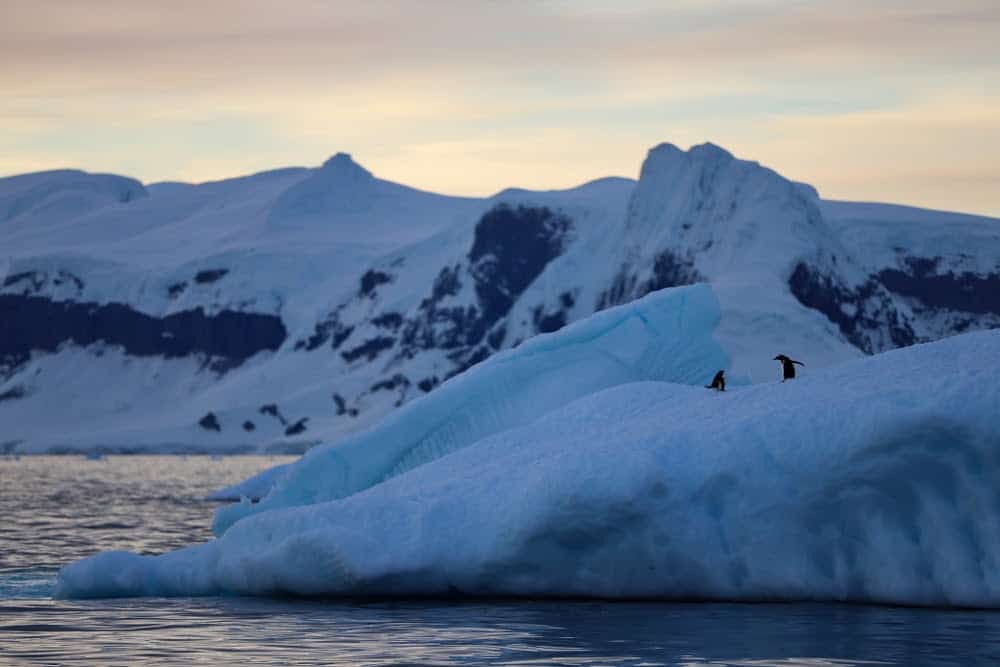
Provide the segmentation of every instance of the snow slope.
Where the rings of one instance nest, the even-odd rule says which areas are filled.
[[[839,600],[928,605],[1000,606],[1000,381],[990,360],[1000,360],[1000,332],[981,332],[893,351],[815,371],[793,382],[756,384],[720,395],[698,387],[651,381],[625,383],[591,393],[520,426],[502,431],[344,498],[263,512],[239,521],[219,539],[158,557],[108,552],[69,565],[58,574],[57,595],[64,597],[243,594],[358,595],[505,595],[744,600]],[[312,458],[314,479],[341,480],[345,468],[330,453]],[[405,413],[419,431],[420,401]]]
[[[809,370],[971,330],[1000,327],[1000,220],[902,207],[823,201],[814,189],[708,143],[685,150],[664,143],[649,150],[637,180],[605,177],[562,192],[508,189],[486,199],[445,197],[381,180],[343,153],[319,167],[282,169],[213,183],[140,185],[126,178],[53,171],[0,180],[0,451],[298,452],[368,431],[396,410],[498,352],[658,289],[707,281],[720,305],[721,319],[714,336],[727,353],[731,381],[762,382],[775,377],[777,352],[804,360]]]
[[[479,441],[485,437],[527,423],[582,396],[615,385],[649,379],[689,384],[706,383],[728,360],[711,335],[719,319],[718,305],[707,284],[682,289],[662,291],[640,300],[601,312],[551,334],[536,336],[516,349],[500,353],[456,376],[430,394],[405,405],[374,428],[332,444],[314,448],[284,472],[273,491],[256,504],[245,502],[219,509],[212,528],[218,535],[246,516],[283,507],[314,503],[345,497]],[[277,473],[265,473],[265,482]]]
[[[147,197],[148,193],[137,180],[109,174],[90,174],[75,170],[58,170],[23,175],[0,179],[0,222],[8,226],[18,225],[25,227],[43,225],[47,222],[76,216],[114,204],[123,204]]]

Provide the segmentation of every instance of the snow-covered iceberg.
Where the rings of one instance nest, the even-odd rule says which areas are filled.
[[[216,541],[159,556],[109,552],[68,565],[59,575],[56,592],[59,597],[244,594],[357,595],[500,595],[749,600],[844,600],[937,605],[1000,606],[1000,379],[1000,330],[903,349],[807,373],[792,382],[747,386],[722,394],[671,382],[633,381],[589,393],[518,427],[505,429],[340,499],[261,512],[237,522]],[[339,483],[354,470],[328,452],[304,481],[320,485],[326,460],[329,483]],[[281,487],[289,494],[297,477],[289,475]],[[544,338],[533,347],[542,365]],[[573,385],[577,379],[567,370],[561,382]]]
[[[246,487],[222,490],[216,497],[259,490],[260,485],[274,485],[274,489],[259,503],[244,502],[219,509],[212,529],[220,535],[240,518],[276,508],[310,504],[346,497],[501,431],[527,423],[582,396],[619,384],[651,379],[677,383],[705,383],[728,362],[724,352],[711,336],[721,317],[717,301],[709,285],[698,285],[663,291],[631,303],[604,311],[551,334],[534,337],[515,349],[500,353],[456,376],[430,394],[395,411],[375,428],[331,445],[314,448],[286,471],[267,471],[246,482]]]

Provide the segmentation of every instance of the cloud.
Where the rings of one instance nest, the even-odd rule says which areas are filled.
[[[0,168],[9,173],[51,163],[131,173],[144,179],[216,178],[282,164],[316,164],[336,150],[348,150],[379,173],[414,185],[460,193],[485,194],[510,184],[549,188],[611,173],[635,174],[646,148],[661,141],[720,143],[843,197],[883,198],[1000,212],[1000,195],[990,179],[991,160],[971,150],[948,148],[968,143],[994,147],[998,129],[989,116],[998,106],[981,93],[1000,88],[1000,6],[991,0],[888,0],[879,3],[788,0],[679,1],[519,0],[508,2],[369,0],[365,2],[230,0],[139,3],[122,0],[6,0],[0,25]],[[913,166],[933,155],[946,155],[926,174]]]
[[[996,61],[995,35],[1000,19],[1000,6],[986,2],[916,2],[858,3],[769,2],[641,3],[623,11],[617,3],[402,1],[372,0],[364,3],[296,2],[279,6],[262,0],[154,3],[93,0],[89,3],[8,0],[0,33],[0,79],[32,91],[51,83],[90,90],[129,83],[142,90],[241,86],[254,82],[269,84],[289,81],[317,85],[407,73],[491,72],[516,78],[536,72],[563,73],[593,81],[612,79],[624,69],[715,73],[734,67],[733,78],[800,72],[806,66],[842,70],[923,63]]]

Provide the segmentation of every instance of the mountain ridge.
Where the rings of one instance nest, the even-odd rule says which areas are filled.
[[[0,353],[0,423],[9,424],[0,447],[9,451],[296,451],[370,427],[386,414],[491,355],[652,291],[699,282],[709,282],[724,312],[716,336],[731,358],[730,375],[736,382],[760,382],[773,376],[771,356],[783,351],[816,367],[973,329],[1000,327],[1000,306],[990,295],[1000,292],[1000,220],[877,204],[827,202],[813,189],[708,142],[685,150],[664,142],[649,150],[637,180],[606,176],[566,190],[532,191],[512,187],[482,199],[433,194],[378,178],[343,152],[316,168],[287,168],[211,183],[149,185],[147,196],[115,201],[113,194],[46,216],[28,211],[0,221],[0,318],[10,329]],[[136,346],[113,322],[145,322],[159,338]],[[103,330],[95,319],[106,305],[122,314]],[[0,179],[0,212],[15,193],[9,179]],[[42,326],[42,312],[51,337],[16,335]],[[241,333],[262,326],[270,333],[259,339]],[[49,405],[74,406],[54,420]],[[211,342],[177,348],[177,340]]]

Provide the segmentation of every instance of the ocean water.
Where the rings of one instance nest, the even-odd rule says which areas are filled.
[[[110,457],[95,461],[77,457],[25,457],[0,459],[0,664],[55,665],[288,665],[311,664],[346,665],[608,665],[1000,665],[1000,613],[986,611],[919,609],[827,604],[695,604],[538,601],[390,601],[217,598],[66,601],[50,599],[54,575],[62,564],[101,550],[120,549],[154,554],[211,538],[208,527],[214,504],[203,500],[204,494],[285,459],[278,457]]]

